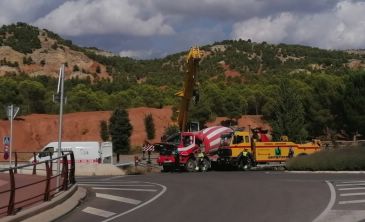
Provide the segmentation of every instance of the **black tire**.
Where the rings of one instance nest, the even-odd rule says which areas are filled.
[[[168,172],[172,171],[172,167],[167,165],[163,165],[162,168],[163,166],[162,172]]]
[[[242,157],[239,161],[238,166],[238,170],[244,171],[245,162],[243,158]]]
[[[201,171],[204,172],[208,171],[210,168],[210,162],[206,159],[203,160],[203,165]]]
[[[247,159],[247,170],[251,170],[251,168],[252,168],[254,164],[253,160],[249,157]]]
[[[185,165],[185,167],[186,171],[190,172],[194,172],[196,167],[196,161],[192,158],[190,158]]]
[[[253,163],[251,159],[252,158],[246,157],[242,157],[239,162],[238,167],[239,170],[246,171],[251,169],[253,165]]]

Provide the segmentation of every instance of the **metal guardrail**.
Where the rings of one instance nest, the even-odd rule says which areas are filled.
[[[338,140],[332,141],[326,140],[322,140],[321,143],[323,148],[326,149],[341,148],[345,148],[353,146],[364,146],[365,144],[365,140],[350,140],[352,141]]]
[[[143,157],[141,158],[137,156],[135,156],[134,159],[134,166],[136,167],[138,166],[148,168],[158,168],[159,170],[160,166],[156,163],[157,157],[153,157],[143,158]]]
[[[10,189],[0,190],[0,195],[5,196],[8,194],[8,200],[6,205],[0,205],[0,216],[9,215],[14,215],[23,208],[43,201],[50,201],[55,196],[61,192],[67,190],[76,183],[75,178],[75,159],[72,151],[65,152],[62,152],[62,156],[48,159],[50,160],[36,162],[36,156],[37,152],[23,152],[21,153],[33,154],[34,159],[33,163],[25,164],[18,166],[17,154],[21,152],[14,152],[15,161],[14,163],[14,167],[4,169],[0,169],[0,173],[4,174],[8,173],[9,177]],[[40,180],[33,182],[22,184],[17,184],[16,179],[16,175],[18,174],[18,170],[22,169],[31,168],[32,170],[32,175],[37,175],[37,166],[39,166],[38,171],[42,170],[40,165],[44,165],[46,174],[45,176],[39,176]],[[16,201],[16,194],[21,195],[32,186],[43,184],[45,184],[44,192],[33,195],[28,193],[26,198]],[[59,158],[62,165],[62,169],[59,174],[54,174],[52,165],[56,163]],[[61,182],[57,185],[51,183],[58,179],[59,176]]]

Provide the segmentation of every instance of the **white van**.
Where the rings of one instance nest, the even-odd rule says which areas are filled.
[[[113,154],[112,147],[112,142],[84,141],[75,141],[71,142],[61,142],[61,151],[73,151],[75,160],[75,163],[98,163],[100,160],[100,163],[112,163],[112,158]],[[50,159],[50,152],[53,158],[57,157],[58,153],[58,142],[50,142],[44,147],[36,157],[37,161],[42,161]],[[33,158],[29,160],[33,162]]]

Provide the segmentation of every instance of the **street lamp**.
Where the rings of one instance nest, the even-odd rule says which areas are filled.
[[[7,109],[7,114],[8,118],[10,121],[10,138],[8,137],[10,139],[5,139],[4,137],[4,146],[9,145],[9,168],[13,167],[12,166],[12,150],[13,132],[13,121],[17,114],[19,110],[19,107],[17,107],[12,104],[13,105],[8,106]],[[10,141],[9,142],[9,144],[6,144],[6,140]]]
[[[59,177],[60,171],[60,166],[61,148],[62,136],[62,132],[63,126],[62,128],[63,122],[63,113],[64,93],[64,64],[62,64],[60,68],[59,75],[58,85],[57,90],[57,94],[59,98],[60,105],[59,118],[59,125],[58,144],[58,148],[57,157],[58,155],[57,164],[57,188],[59,187],[60,181],[60,175]]]

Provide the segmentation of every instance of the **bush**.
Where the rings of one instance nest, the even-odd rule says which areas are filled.
[[[331,170],[335,171],[350,170],[365,170],[365,147],[353,147],[349,148],[335,149],[333,150],[321,151],[308,156],[299,156],[292,159],[288,161],[286,165],[288,170],[310,170],[314,171],[319,170]]]
[[[38,40],[39,30],[35,27],[31,26],[24,23],[19,23],[11,25],[1,27],[1,32],[11,34],[7,38],[3,43],[8,46],[12,47],[15,50],[22,53],[31,53],[34,51],[33,50],[41,48],[41,44],[39,38]]]
[[[150,112],[149,114],[145,116],[144,121],[145,128],[147,136],[147,139],[150,140],[155,138],[155,126],[152,114]]]
[[[79,67],[76,65],[73,66],[73,71],[76,72],[80,71]]]

